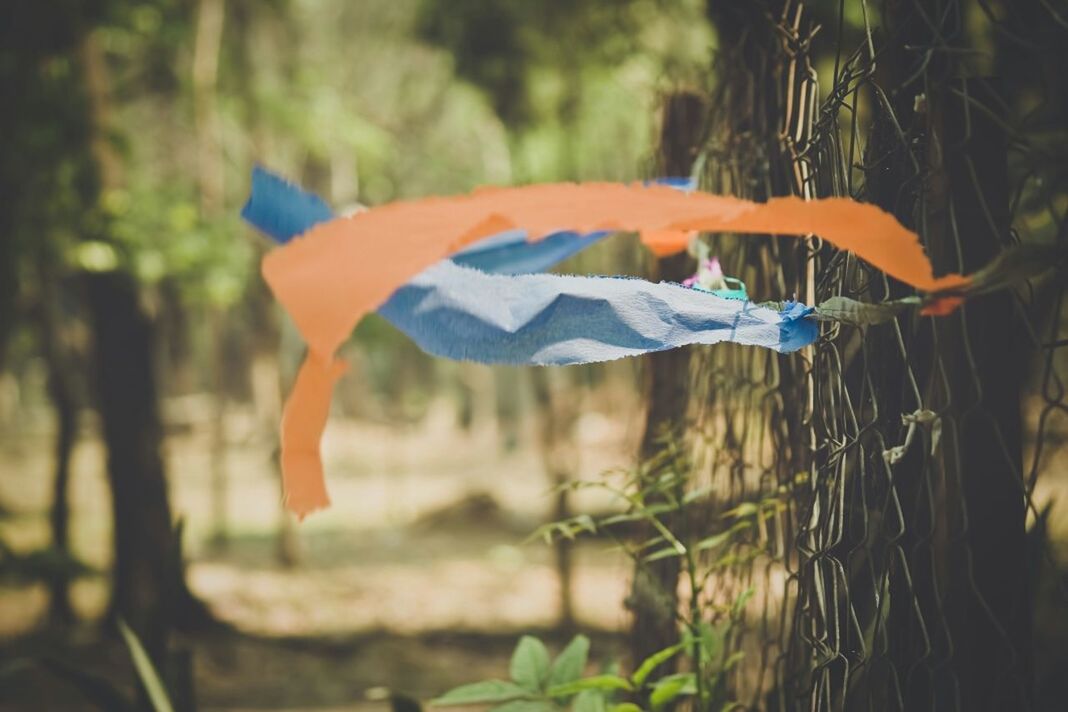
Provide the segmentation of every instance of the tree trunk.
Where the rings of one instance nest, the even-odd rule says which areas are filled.
[[[174,534],[161,450],[163,438],[154,368],[152,324],[139,305],[137,286],[130,274],[116,271],[85,274],[85,299],[93,335],[95,389],[107,455],[107,472],[112,495],[114,563],[111,617],[120,616],[129,623],[160,670],[167,670],[165,655],[169,628],[175,621],[186,627],[202,627],[213,622],[208,611],[186,588],[179,539]],[[102,190],[118,189],[123,183],[121,160],[109,139],[109,88],[105,60],[96,35],[92,31],[85,36],[80,51],[89,106],[90,146]]]
[[[628,605],[633,611],[631,638],[632,662],[636,665],[654,653],[679,641],[676,619],[679,558],[669,557],[650,564],[636,563]],[[690,349],[682,348],[653,353],[645,357],[648,407],[639,456],[642,462],[649,462],[662,448],[662,438],[681,438],[685,422],[690,384]],[[692,93],[680,92],[668,97],[663,114],[660,143],[660,171],[667,176],[689,176],[704,131],[707,108],[703,98]],[[680,282],[692,274],[694,267],[691,259],[686,253],[657,259],[655,279]],[[659,669],[666,670],[671,664],[666,664]]]
[[[878,700],[903,697],[905,709],[926,709],[939,695],[939,681],[925,675],[910,675],[902,684],[891,673],[907,669],[925,655],[922,620],[915,610],[936,611],[937,584],[932,577],[918,574],[935,568],[933,547],[923,539],[934,526],[929,520],[928,489],[938,487],[922,447],[911,447],[891,468],[892,478],[854,479],[846,494],[846,532],[831,553],[846,565],[849,598],[827,602],[837,608],[839,626],[854,616],[876,646],[886,645],[885,663],[874,650],[867,653],[874,659],[849,680],[844,668],[835,666],[847,691],[846,705],[862,706]],[[873,124],[864,154],[866,199],[895,216],[902,225],[919,232],[925,224],[921,216],[928,202],[923,177],[926,170],[925,152],[931,140],[926,116],[915,111],[922,85],[902,90],[908,78],[921,69],[922,55],[909,48],[931,42],[933,30],[925,21],[923,13],[907,0],[887,0],[883,7],[884,43],[879,47],[871,93]],[[923,405],[912,387],[913,378],[921,382],[934,360],[928,332],[916,327],[916,316],[904,313],[897,319],[897,326],[868,330],[864,336],[865,357],[856,359],[848,375],[851,393],[865,393],[864,379],[870,379],[877,429],[889,443],[901,443],[906,433],[901,417]],[[877,302],[913,294],[913,289],[888,276],[871,281],[870,301]],[[875,503],[900,501],[900,515],[882,513]],[[937,59],[927,67],[930,78],[944,76],[945,62]],[[879,473],[885,466],[873,451],[868,466]],[[896,515],[905,523],[900,534],[894,534]]]
[[[229,496],[227,465],[227,370],[226,342],[227,312],[221,308],[214,308],[211,313],[212,357],[214,372],[212,402],[210,422],[211,434],[209,447],[211,507],[211,545],[217,551],[225,551],[229,542],[228,508]]]
[[[520,393],[519,385],[521,381],[516,376],[515,369],[507,369],[503,367],[493,368],[495,411],[501,453],[510,453],[516,450],[520,442],[520,422],[521,416]]]
[[[98,407],[102,423],[114,517],[114,581],[112,613],[125,619],[141,639],[154,661],[163,663],[176,585],[175,550],[171,514],[161,454],[162,433],[153,368],[151,324],[139,305],[136,285],[131,277],[120,272],[86,274],[86,303],[93,327]]]
[[[939,344],[949,386],[949,409],[956,426],[956,442],[945,448],[949,481],[948,514],[956,520],[951,531],[965,533],[949,556],[950,582],[945,604],[963,710],[1031,709],[1033,687],[1031,622],[1026,535],[1026,501],[1022,462],[1021,392],[1027,335],[1014,310],[1014,295],[1005,292],[970,299],[958,314],[938,322]],[[947,82],[940,97],[945,171],[949,189],[948,224],[940,254],[948,259],[937,267],[971,273],[986,265],[1008,245],[1010,224],[1007,139],[1000,107],[1005,106],[991,78]]]
[[[539,442],[543,462],[553,487],[557,489],[552,516],[553,521],[563,521],[571,516],[568,491],[564,487],[572,477],[574,453],[567,447],[576,413],[571,400],[573,391],[569,387],[565,393],[554,392],[552,385],[553,372],[547,368],[537,368],[531,371],[532,382],[538,418]],[[575,626],[572,581],[572,542],[562,537],[555,542],[554,551],[560,591],[559,626],[565,630],[572,630]],[[566,378],[567,374],[560,373],[559,377]]]
[[[281,349],[281,332],[273,306],[273,299],[263,281],[253,281],[245,297],[249,318],[250,329],[253,335],[251,377],[252,399],[260,441],[267,445],[271,463],[270,467],[280,486],[282,479],[280,464],[279,424],[282,416],[284,393],[279,354]],[[294,567],[300,563],[300,547],[294,519],[282,506],[281,490],[279,489],[278,527],[275,551],[278,562],[285,567]]]
[[[225,0],[199,0],[192,63],[192,81],[197,159],[197,182],[201,220],[206,222],[218,217],[224,206],[224,170],[217,102],[218,65],[225,17]],[[228,479],[226,463],[227,437],[227,366],[225,338],[228,319],[226,306],[216,305],[212,311],[214,387],[211,423],[210,455],[212,531],[212,545],[219,550],[225,548],[228,540]]]
[[[48,259],[43,259],[39,264],[39,276],[41,280],[41,297],[39,327],[41,347],[48,373],[48,390],[56,416],[53,492],[52,505],[49,516],[53,548],[66,560],[72,560],[69,532],[70,503],[68,494],[71,460],[77,433],[77,400],[74,381],[75,370],[63,336],[59,304],[60,298],[55,276],[47,267]],[[69,577],[61,575],[50,581],[50,618],[57,625],[70,625],[75,617],[69,598]]]
[[[282,333],[273,297],[263,280],[252,279],[244,296],[244,301],[252,343],[251,387],[253,403],[260,440],[267,445],[273,473],[279,486],[275,554],[278,562],[284,567],[294,567],[300,563],[300,543],[294,519],[284,506],[281,494],[282,476],[280,460],[279,425],[282,415],[285,386],[281,361]],[[243,75],[251,75],[255,70],[250,47],[257,17],[256,6],[245,3],[232,3],[229,8],[233,25],[239,28],[233,59],[235,71]],[[250,82],[243,82],[240,94],[246,114],[245,125],[249,127],[254,157],[258,160],[264,152],[265,133],[256,97]],[[253,238],[253,263],[258,266],[266,249],[265,242],[256,234]]]

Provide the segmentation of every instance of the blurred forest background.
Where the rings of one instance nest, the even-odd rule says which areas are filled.
[[[394,689],[425,698],[458,683],[499,674],[518,632],[536,630],[557,641],[578,627],[593,632],[603,654],[622,649],[631,564],[599,540],[553,548],[526,539],[542,522],[609,506],[604,496],[550,494],[556,483],[634,464],[645,427],[643,365],[638,359],[552,371],[495,368],[431,359],[375,315],[361,323],[341,354],[353,366],[339,387],[324,445],[334,507],[298,525],[281,511],[276,451],[281,404],[304,347],[260,279],[258,263],[270,243],[238,220],[253,164],[260,163],[325,196],[338,210],[416,196],[459,193],[480,185],[569,180],[636,180],[657,174],[664,97],[684,91],[708,97],[726,80],[716,59],[768,2],[734,13],[715,0],[462,0],[7,0],[0,11],[0,197],[0,632],[11,655],[40,655],[134,688],[126,652],[100,625],[116,613],[128,620],[154,655],[175,679],[188,678],[203,709],[362,708]],[[813,63],[822,86],[835,84],[835,48],[865,42],[865,21],[878,27],[882,3],[822,0],[805,3],[825,35]],[[0,704],[15,709],[64,709],[78,694],[37,668],[0,680]],[[619,237],[573,259],[561,271],[651,275],[655,266],[632,237]],[[975,44],[993,57],[996,39],[978,2],[965,18]],[[1054,539],[1065,540],[1068,522],[1054,517]],[[1050,160],[1063,159],[1065,143],[1050,143]],[[1015,99],[1024,108],[1036,97],[1022,90]],[[1068,90],[1056,90],[1062,119]],[[1036,235],[1055,226],[1034,222]]]
[[[281,401],[304,349],[259,277],[258,261],[270,243],[239,220],[251,169],[258,161],[326,197],[337,209],[496,184],[573,179],[629,180],[644,177],[653,154],[659,96],[679,83],[705,84],[713,36],[700,2],[425,2],[421,0],[190,0],[7,2],[2,11],[3,189],[0,405],[0,525],[6,586],[0,594],[0,633],[9,638],[40,630],[73,650],[79,663],[130,683],[123,651],[101,658],[94,631],[110,610],[121,609],[152,647],[162,647],[161,612],[151,589],[175,578],[179,562],[171,527],[180,522],[184,576],[193,595],[175,603],[178,631],[215,630],[205,613],[250,635],[207,645],[213,652],[195,657],[198,697],[206,708],[358,704],[369,687],[389,685],[428,697],[472,674],[471,662],[497,666],[520,630],[549,628],[575,617],[604,630],[622,628],[627,566],[595,544],[576,561],[575,601],[562,604],[552,550],[524,539],[554,512],[536,399],[551,389],[574,442],[565,456],[569,474],[629,464],[641,412],[638,363],[542,374],[432,360],[376,316],[365,320],[343,352],[353,368],[339,392],[325,447],[335,506],[298,525],[282,512],[275,452]],[[637,273],[644,257],[635,242],[620,240],[581,257],[570,269]],[[33,672],[5,693],[42,703],[50,709],[73,698]],[[456,632],[459,642],[443,649],[435,640]],[[111,572],[117,556],[129,559],[127,570]]]

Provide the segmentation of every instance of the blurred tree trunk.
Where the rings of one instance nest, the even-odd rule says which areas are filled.
[[[962,708],[972,710],[1031,709],[1034,692],[1031,600],[1028,583],[1026,482],[1022,479],[1023,439],[1021,397],[1029,338],[1014,307],[1014,294],[1004,292],[971,298],[958,314],[937,321],[938,341],[949,387],[947,408],[956,425],[957,447],[945,448],[946,467],[954,474],[947,484],[946,515],[955,520],[952,532],[964,531],[957,552],[949,551],[950,582],[944,590],[949,631],[953,641],[953,666],[960,681]],[[937,268],[971,274],[982,268],[1012,243],[1005,105],[998,81],[986,78],[947,81],[933,101],[932,131],[943,149],[946,194],[942,196],[948,219],[940,248],[931,250]]]
[[[903,520],[908,523],[895,543],[886,540],[887,525],[874,517],[868,526],[851,526],[833,553],[846,563],[852,611],[864,630],[883,627],[898,634],[887,636],[888,654],[894,665],[907,666],[928,653],[916,622],[916,610],[936,610],[942,606],[935,577],[909,575],[909,571],[935,571],[939,565],[932,559],[933,547],[925,542],[937,523],[928,521],[927,489],[935,487],[921,447],[912,447],[893,467],[893,492],[901,503]],[[872,128],[864,151],[866,199],[894,215],[906,228],[921,229],[920,213],[924,209],[925,151],[931,139],[926,115],[915,112],[915,96],[924,89],[920,82],[912,90],[901,90],[910,77],[924,76],[935,81],[944,80],[946,55],[928,60],[915,48],[934,41],[939,29],[931,26],[922,10],[905,0],[886,0],[882,6],[885,37],[876,62],[872,98]],[[871,379],[871,391],[878,396],[879,428],[890,442],[899,442],[905,436],[900,414],[914,411],[918,405],[910,388],[910,359],[920,381],[934,360],[926,330],[914,328],[912,315],[899,316],[900,337],[895,329],[871,330],[865,335],[867,358],[858,358],[849,375],[852,392],[863,392],[863,379]],[[940,676],[917,675],[904,690],[905,707],[953,704]],[[859,705],[894,693],[895,682],[879,667],[872,667],[862,683],[848,688],[847,704]],[[872,280],[872,302],[903,297],[914,290],[889,277]],[[861,497],[854,495],[849,516],[859,522],[867,515]],[[885,575],[889,605],[878,606]],[[895,545],[908,555],[897,562],[894,556]],[[864,557],[852,556],[857,547],[864,547]]]
[[[113,505],[115,561],[112,612],[127,620],[156,662],[162,661],[171,614],[172,587],[168,585],[173,573],[174,548],[171,514],[161,454],[162,430],[157,401],[152,352],[152,326],[139,304],[136,285],[130,276],[121,272],[105,272],[86,275],[86,300],[93,328],[98,405],[103,428]]]
[[[212,337],[213,387],[210,425],[211,431],[210,445],[211,501],[211,546],[219,552],[227,548],[229,540],[228,510],[229,494],[227,467],[227,433],[226,420],[228,395],[227,358],[226,349],[228,317],[225,307],[212,307],[210,316]]]
[[[575,390],[570,382],[569,374],[545,367],[538,367],[530,370],[538,422],[539,445],[544,466],[553,487],[557,488],[552,515],[553,522],[570,518],[569,494],[565,486],[572,478],[575,454],[569,446],[574,423],[578,413],[575,401]],[[566,631],[575,627],[572,581],[572,541],[560,537],[554,544],[555,561],[560,589],[559,625]]]
[[[56,416],[53,490],[52,505],[49,516],[53,548],[66,560],[72,559],[69,531],[70,501],[68,493],[72,452],[76,443],[77,427],[77,400],[74,378],[76,369],[63,333],[59,280],[50,266],[53,262],[49,257],[41,256],[38,261],[38,276],[40,280],[40,297],[38,327],[42,354],[47,368],[48,391]],[[65,576],[58,576],[50,582],[50,618],[57,625],[70,625],[75,617],[69,598],[69,579]]]
[[[0,218],[0,371],[2,371],[5,360],[7,343],[14,326],[16,318],[16,304],[19,287],[14,229],[15,220],[6,214],[11,211],[5,210]],[[6,198],[18,193],[6,185],[0,185],[0,194]]]
[[[161,450],[163,439],[153,355],[153,326],[140,304],[134,277],[121,271],[88,273],[84,275],[85,300],[93,336],[95,391],[107,454],[107,472],[112,496],[114,564],[110,617],[120,616],[128,622],[160,669],[165,670],[168,632],[174,622],[186,628],[204,626],[213,622],[209,613],[185,586],[179,539],[172,529],[172,518]],[[82,41],[80,52],[89,107],[90,147],[102,191],[119,189],[123,182],[121,161],[109,138],[109,93],[106,63],[95,33],[89,31]]]
[[[628,604],[634,615],[631,633],[632,663],[638,664],[654,653],[678,642],[678,628],[676,620],[679,558],[669,557],[649,564],[640,562],[636,564]],[[648,410],[639,453],[642,464],[651,461],[663,446],[664,438],[682,437],[685,422],[690,384],[690,349],[682,348],[652,353],[645,357]],[[707,107],[703,98],[690,92],[678,92],[667,97],[663,110],[659,151],[658,170],[665,176],[689,176],[704,132]],[[693,261],[687,253],[657,259],[653,279],[680,282],[694,273]]]
[[[168,587],[168,564],[174,558],[171,514],[161,454],[162,433],[153,368],[151,326],[138,301],[136,286],[129,275],[117,271],[87,274],[85,282],[86,303],[93,331],[97,401],[107,453],[107,468],[112,497],[114,529],[114,581],[111,613],[123,617],[137,634],[156,664],[163,664],[170,618]],[[92,148],[102,191],[118,189],[123,181],[120,160],[109,140],[109,90],[105,60],[94,32],[88,33],[82,45],[82,54],[91,114]]]
[[[224,205],[224,170],[217,103],[218,66],[225,15],[225,0],[198,0],[192,69],[192,82],[197,158],[197,183],[201,221],[208,222],[220,215]],[[226,425],[228,384],[226,341],[229,320],[226,306],[215,305],[211,314],[214,378],[212,403],[210,459],[211,482],[212,542],[216,548],[225,548],[228,538],[227,429]]]
[[[281,333],[277,317],[273,309],[273,299],[265,283],[261,280],[253,280],[246,298],[252,335],[251,382],[253,405],[257,426],[261,442],[265,443],[270,454],[271,468],[277,479],[281,484],[279,429],[283,406],[283,379],[280,365]],[[299,541],[293,517],[280,506],[275,551],[278,562],[285,567],[295,567],[300,561]]]
[[[493,371],[494,383],[495,415],[497,424],[500,448],[503,453],[513,452],[518,447],[520,440],[520,418],[521,414],[519,380],[515,369],[507,369],[503,367],[495,367]]]
[[[282,505],[279,431],[286,385],[281,361],[282,333],[273,297],[263,279],[252,279],[244,296],[244,305],[251,334],[251,393],[260,442],[265,444],[279,488],[278,511],[275,551],[276,558],[282,566],[291,567],[300,564],[300,546],[294,518]],[[239,28],[234,55],[234,69],[239,75],[248,78],[241,85],[242,104],[252,141],[254,158],[258,160],[263,156],[266,137],[254,86],[256,67],[251,59],[251,42],[258,18],[256,2],[230,2],[228,7],[234,27]],[[254,245],[253,260],[258,267],[268,243],[258,235],[252,235]]]

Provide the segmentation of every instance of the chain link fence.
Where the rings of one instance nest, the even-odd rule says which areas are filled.
[[[712,611],[752,588],[745,624],[728,642],[746,658],[731,674],[733,697],[752,710],[1063,710],[1068,662],[1068,593],[1047,533],[1063,505],[1043,506],[1064,483],[1068,333],[1063,272],[1053,271],[1003,292],[976,297],[950,317],[927,317],[913,311],[871,328],[828,322],[817,345],[791,356],[729,346],[698,350],[693,357],[690,407],[700,481],[719,494],[719,513],[748,500],[779,500],[782,505],[734,545],[734,557],[705,593]],[[1068,45],[1068,13],[1046,0],[1003,3],[963,0],[813,3],[787,2],[711,3],[710,16],[718,31],[717,86],[699,164],[703,188],[760,200],[776,195],[847,196],[878,204],[919,233],[938,272],[974,272],[1013,245],[1039,243],[1068,249],[1067,112],[1068,83],[1057,72]],[[836,295],[874,303],[907,295],[908,289],[818,239],[716,237],[712,241],[727,274],[740,276],[756,298],[799,298],[812,305]],[[818,86],[817,76],[832,76],[830,86]]]

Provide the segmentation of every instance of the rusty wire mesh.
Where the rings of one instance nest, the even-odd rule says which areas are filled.
[[[1067,427],[1064,378],[1068,363],[1068,324],[1063,276],[1046,274],[999,295],[979,297],[952,316],[935,318],[909,313],[878,327],[825,326],[816,346],[788,357],[731,346],[700,350],[693,359],[693,417],[699,478],[720,494],[719,507],[779,496],[785,505],[763,528],[735,546],[752,552],[718,576],[706,594],[711,604],[733,600],[747,586],[756,589],[743,627],[728,642],[747,657],[731,674],[732,694],[749,709],[890,710],[1062,709],[1066,659],[1068,602],[1055,554],[1041,537],[1048,520],[1035,491],[1057,489]],[[703,187],[760,200],[776,195],[847,196],[879,204],[918,232],[939,271],[973,271],[1016,242],[1040,242],[1068,248],[1068,195],[1055,152],[1066,142],[1064,100],[1055,76],[1014,77],[1013,53],[1033,52],[1036,65],[1054,65],[1068,42],[1068,15],[1044,0],[1015,5],[957,0],[888,2],[880,15],[861,1],[864,24],[854,47],[843,30],[844,1],[813,14],[799,1],[727,5],[709,12],[719,32],[718,82],[700,166]],[[902,285],[818,239],[713,237],[726,273],[741,276],[758,298],[783,299],[795,295],[811,304],[838,295],[876,302],[909,293]],[[815,69],[817,30],[834,58],[832,85],[819,88]],[[999,79],[969,40],[978,22],[987,27]]]

